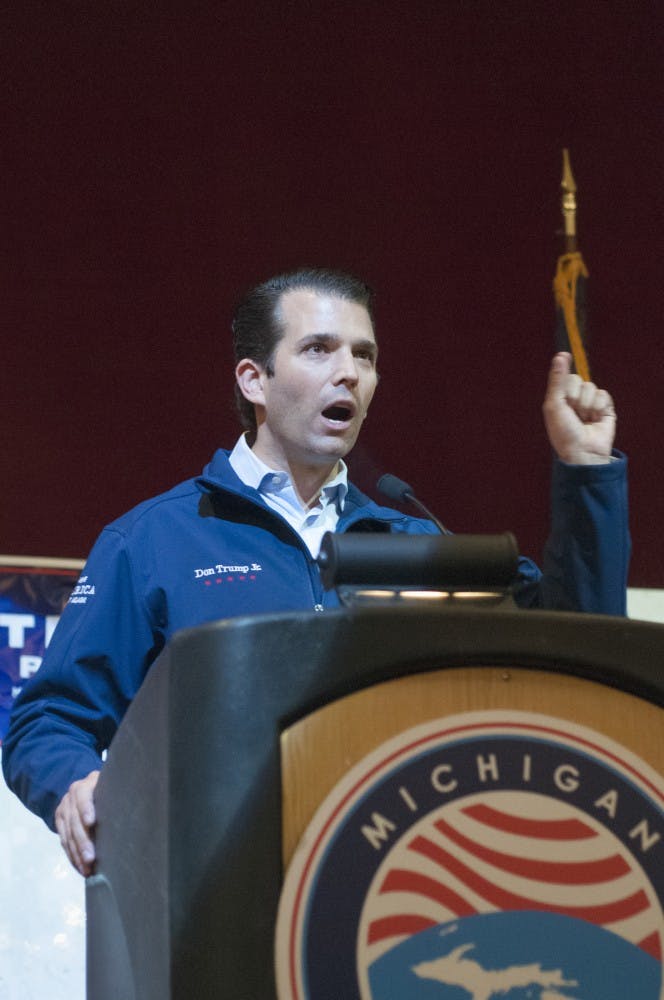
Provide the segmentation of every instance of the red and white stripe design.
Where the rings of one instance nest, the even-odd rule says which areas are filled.
[[[649,881],[633,856],[608,829],[570,804],[537,793],[509,791],[494,791],[450,802],[413,825],[390,852],[376,874],[366,899],[359,928],[358,946],[365,968],[405,937],[446,921],[474,914],[513,910],[534,910],[560,913],[591,922],[610,930],[661,960],[663,916]]]

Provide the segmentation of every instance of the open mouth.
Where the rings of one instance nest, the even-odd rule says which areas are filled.
[[[345,423],[351,419],[353,411],[350,405],[338,404],[329,407],[322,412],[325,418],[334,422]]]

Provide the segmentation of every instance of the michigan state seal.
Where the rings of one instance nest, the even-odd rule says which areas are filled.
[[[655,770],[630,751],[597,732],[560,719],[532,713],[496,710],[452,716],[407,730],[377,748],[350,771],[324,801],[298,847],[285,880],[278,917],[276,951],[279,1000],[526,1000],[661,1000],[664,941],[664,783]]]

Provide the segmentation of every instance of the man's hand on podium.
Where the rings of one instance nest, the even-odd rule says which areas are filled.
[[[100,771],[94,770],[83,779],[73,782],[57,807],[55,814],[55,824],[62,845],[72,865],[84,876],[92,875],[96,853],[93,837],[93,830],[96,820],[94,801],[94,792],[99,776]]]

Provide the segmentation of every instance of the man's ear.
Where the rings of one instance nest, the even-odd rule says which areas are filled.
[[[243,395],[248,401],[254,405],[264,405],[263,380],[265,376],[264,370],[258,363],[251,359],[245,358],[238,363],[235,370],[236,381]]]

